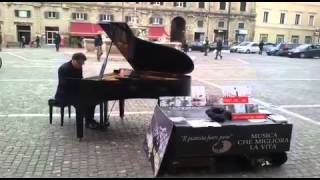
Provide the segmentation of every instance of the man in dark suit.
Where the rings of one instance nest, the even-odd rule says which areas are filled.
[[[58,52],[60,47],[61,39],[61,37],[59,33],[58,32],[55,34],[54,41],[56,47],[56,51]]]
[[[221,50],[222,52],[222,48],[223,44],[222,46],[222,40],[219,38],[217,42],[216,51],[216,55],[215,59],[217,60],[217,59],[219,55],[221,60],[222,59]]]
[[[83,79],[82,71],[82,67],[87,58],[86,57],[83,53],[74,53],[71,60],[67,62],[60,66],[58,73],[59,81],[55,98],[59,103],[68,105],[72,105],[76,108],[76,112],[78,116],[79,114],[84,115],[86,124],[85,125],[86,128],[90,128],[94,129],[98,128],[98,123],[94,120],[94,116],[95,106],[90,106],[83,111],[85,112],[80,112],[80,109],[78,105],[77,98],[79,87],[77,83],[73,83],[69,81],[67,81],[67,78]]]

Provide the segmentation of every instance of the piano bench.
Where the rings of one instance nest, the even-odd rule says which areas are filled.
[[[64,118],[64,109],[67,105],[68,107],[69,119],[71,115],[71,105],[69,105],[61,104],[54,99],[50,99],[48,100],[49,110],[49,120],[51,125],[52,123],[52,115],[53,107],[58,107],[60,108],[61,120],[61,126],[63,126]]]

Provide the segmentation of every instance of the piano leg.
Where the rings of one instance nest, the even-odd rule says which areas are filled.
[[[106,102],[103,102],[104,106],[104,124],[105,126],[109,126],[110,125],[108,117],[108,101],[104,101]]]
[[[99,104],[100,108],[100,112],[99,110],[100,114],[100,126],[102,127],[104,123],[104,115],[103,117],[104,113],[103,110],[104,112],[104,103],[101,103]]]
[[[77,138],[80,138],[80,141],[83,136],[83,123],[84,115],[82,109],[84,109],[80,106],[77,106],[76,109],[76,122]]]
[[[119,100],[119,104],[120,116],[122,120],[124,116],[124,107],[125,103],[124,99],[120,99],[122,100]]]

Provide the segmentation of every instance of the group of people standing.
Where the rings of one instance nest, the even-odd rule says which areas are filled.
[[[56,49],[57,53],[59,50],[61,41],[61,37],[59,33],[57,33],[59,32],[55,33],[54,38],[54,42]],[[41,36],[37,35],[34,41],[31,41],[30,46],[30,47],[32,46],[33,47],[35,42],[35,47],[38,48],[42,47],[40,45],[40,37]],[[27,43],[26,37],[25,36],[21,36],[19,41],[19,45],[21,48],[25,48],[25,46]]]
[[[222,52],[223,43],[222,45],[222,40],[219,38],[218,37],[216,44],[216,49],[215,47],[216,51],[216,55],[215,60],[219,59],[218,58],[219,55],[220,59],[222,59],[221,50]],[[204,45],[204,50],[205,54],[204,54],[206,57],[209,50],[209,42],[208,37],[206,37]]]

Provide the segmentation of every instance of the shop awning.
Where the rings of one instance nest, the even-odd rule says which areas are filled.
[[[164,36],[167,37],[169,36],[166,32],[163,26],[152,26],[154,27],[149,27],[148,30],[148,36],[149,40],[157,40],[162,37]]]
[[[70,28],[70,35],[73,36],[93,37],[99,33],[103,32],[102,28],[97,24],[90,23],[86,23],[72,22]]]

